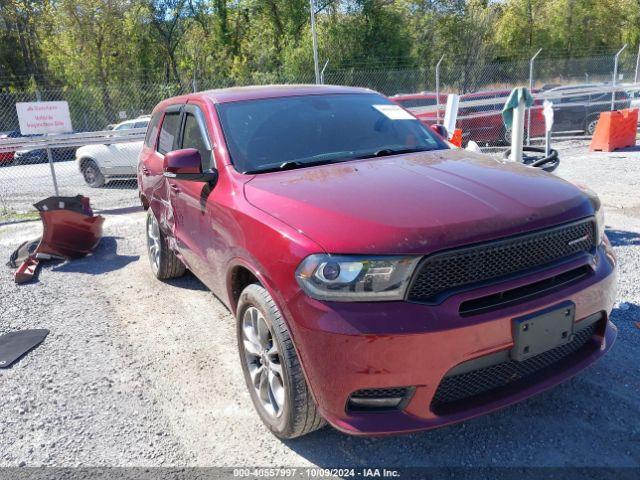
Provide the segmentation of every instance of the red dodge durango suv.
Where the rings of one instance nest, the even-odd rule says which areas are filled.
[[[350,434],[387,434],[433,428],[486,413],[537,394],[583,370],[611,348],[617,332],[609,318],[615,296],[616,260],[604,230],[603,215],[597,195],[541,170],[450,147],[408,112],[372,90],[330,86],[266,86],[215,90],[167,99],[154,109],[138,165],[141,204],[148,210],[146,233],[151,269],[159,280],[182,275],[188,267],[236,316],[240,360],[251,399],[264,424],[280,438],[294,438],[328,424]]]

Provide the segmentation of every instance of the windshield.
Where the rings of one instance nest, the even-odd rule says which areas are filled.
[[[285,97],[224,103],[217,106],[218,112],[232,162],[237,170],[244,173],[256,173],[273,171],[401,153],[442,149],[448,148],[445,143],[418,120],[384,97],[377,94],[332,94]]]

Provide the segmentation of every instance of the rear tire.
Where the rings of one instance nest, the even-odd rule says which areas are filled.
[[[101,187],[105,185],[105,178],[99,168],[93,160],[87,160],[82,163],[81,172],[83,175],[85,182],[92,188],[97,188]]]
[[[504,127],[502,137],[502,144],[505,146],[511,146],[512,130],[513,129]]]
[[[146,231],[147,247],[150,264],[153,272],[157,279],[164,280],[182,276],[186,271],[186,267],[169,247],[167,240],[165,236],[160,229],[156,218],[150,208],[147,212]]]
[[[302,371],[289,331],[275,303],[265,288],[258,284],[253,284],[246,287],[240,295],[237,311],[237,335],[240,358],[247,387],[250,393],[252,401],[263,423],[273,434],[282,439],[293,439],[307,434],[323,427],[326,423],[318,412]]]

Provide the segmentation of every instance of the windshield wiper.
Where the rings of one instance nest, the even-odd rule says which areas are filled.
[[[323,165],[332,163],[336,163],[345,160],[327,159],[322,160],[310,161],[300,161],[296,160],[290,161],[286,161],[282,163],[278,166],[268,168],[260,169],[249,171],[243,172],[246,174],[250,174],[265,173],[288,170],[291,170],[299,168]]]
[[[419,148],[415,148],[395,149],[387,148],[383,149],[356,157],[358,159],[362,159],[380,157],[392,155],[411,153],[433,150],[429,148],[421,147]]]

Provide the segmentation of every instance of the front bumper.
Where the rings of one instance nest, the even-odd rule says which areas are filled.
[[[459,313],[459,306],[464,301],[525,285],[579,266],[584,258],[522,278],[460,293],[435,306],[403,302],[361,303],[330,303],[316,301],[301,293],[288,303],[289,313],[294,320],[292,330],[306,377],[320,411],[324,418],[336,428],[349,434],[393,434],[434,428],[474,417],[506,406],[541,392],[569,378],[593,363],[610,349],[618,332],[608,318],[615,299],[616,279],[615,259],[609,244],[605,242],[597,251],[592,274],[574,283],[540,297],[494,311],[463,317]],[[497,394],[471,398],[463,403],[464,407],[445,413],[431,407],[434,395],[446,373],[465,362],[509,350],[513,347],[512,319],[566,302],[571,300],[575,305],[576,330],[581,321],[600,312],[602,319],[585,348],[525,381],[514,383],[514,388],[501,389]],[[349,397],[356,390],[391,388],[395,387],[415,387],[412,396],[399,410],[380,412],[355,412],[346,410]]]

